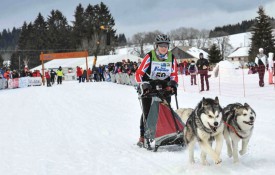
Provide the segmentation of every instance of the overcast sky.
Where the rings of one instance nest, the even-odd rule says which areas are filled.
[[[229,24],[235,24],[244,20],[249,20],[256,17],[258,8],[261,4],[264,7],[265,11],[268,16],[275,17],[275,0],[100,0],[19,0],[1,0],[0,4],[0,32],[4,29],[11,29],[14,27],[22,27],[24,20],[28,23],[34,21],[40,11],[46,20],[51,10],[60,10],[69,22],[74,20],[74,13],[77,6],[80,2],[85,9],[88,4],[94,5],[103,2],[107,5],[111,13],[115,20],[117,34],[124,33],[128,39],[138,32],[145,32],[159,30],[165,33],[180,27],[192,27],[198,29],[212,29],[217,26],[221,26]]]

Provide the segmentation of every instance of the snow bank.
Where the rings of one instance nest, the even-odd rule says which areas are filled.
[[[236,66],[227,60],[223,60],[225,61],[220,61],[215,67],[212,72],[212,76],[215,77],[221,76],[222,77],[233,77],[239,75],[236,70]]]

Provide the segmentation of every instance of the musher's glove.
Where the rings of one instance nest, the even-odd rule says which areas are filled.
[[[170,80],[167,85],[171,87],[172,88],[177,88],[178,87],[178,83],[176,81],[172,80]]]
[[[152,88],[152,87],[149,82],[143,82],[139,84],[137,88],[137,90],[139,94],[139,95],[143,95],[149,93]]]
[[[170,80],[167,84],[167,86],[171,88],[173,94],[176,94],[177,92],[178,83],[176,81],[172,80]]]

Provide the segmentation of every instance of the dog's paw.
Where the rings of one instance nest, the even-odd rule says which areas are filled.
[[[231,158],[233,154],[232,155],[232,150],[231,149],[227,149],[227,153],[229,157],[230,158]]]
[[[214,161],[216,163],[214,164],[219,164],[223,161],[219,158]]]
[[[239,161],[239,159],[235,159],[234,158],[233,163],[238,163]]]
[[[246,152],[246,150],[240,150],[239,153],[240,155],[244,155]]]

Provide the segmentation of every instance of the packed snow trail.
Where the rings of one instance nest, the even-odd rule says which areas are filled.
[[[116,174],[120,175],[137,174],[149,175],[156,174],[161,175],[178,174],[275,174],[275,151],[271,148],[275,143],[274,135],[270,132],[274,127],[274,121],[273,117],[275,110],[273,100],[257,101],[247,98],[219,97],[222,106],[235,102],[246,102],[252,106],[256,112],[257,116],[254,133],[248,147],[248,153],[240,158],[240,163],[236,164],[226,154],[226,147],[224,143],[221,157],[223,161],[221,165],[214,165],[212,160],[208,157],[211,166],[202,166],[199,161],[200,151],[198,145],[195,150],[195,165],[188,164],[188,152],[182,147],[174,146],[160,147],[157,153],[140,148],[135,145],[139,136],[139,123],[141,111],[136,91],[133,87],[129,86],[103,82],[91,83],[65,82],[61,85],[55,85],[49,88],[45,87],[33,87],[0,91],[1,106],[0,129],[0,174],[11,175],[19,174],[24,175],[89,175],[93,174],[104,175]],[[203,94],[193,93],[185,93],[180,89],[178,95],[179,107],[195,107],[203,96],[214,97],[211,92]],[[172,105],[175,109],[175,101],[172,97]]]

